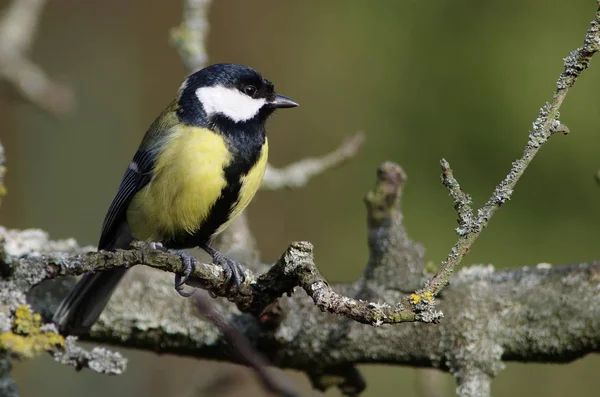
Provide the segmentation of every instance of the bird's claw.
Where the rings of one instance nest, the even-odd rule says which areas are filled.
[[[246,278],[246,273],[244,267],[237,261],[227,257],[211,247],[205,246],[204,249],[212,258],[214,264],[220,266],[223,270],[225,277],[225,282],[221,290],[216,293],[209,291],[209,293],[213,298],[219,296],[234,296],[240,292],[240,287]],[[194,271],[197,261],[192,255],[182,251],[173,251],[181,257],[182,263],[182,271],[175,274],[175,289],[180,296],[185,297],[190,297],[195,293],[196,288],[189,292],[184,291],[184,286]],[[149,242],[151,248],[165,252],[170,251],[159,242]]]
[[[212,297],[223,296],[233,296],[239,293],[240,287],[246,278],[246,273],[244,267],[237,261],[227,257],[211,247],[205,247],[205,250],[212,256],[212,260],[214,264],[219,266],[223,269],[226,280],[221,290],[217,293],[209,292]]]
[[[182,260],[182,273],[175,273],[175,289],[181,297],[190,297],[195,293],[196,288],[189,292],[184,291],[184,286],[193,272],[195,268],[196,260],[193,256],[185,252],[178,252]]]

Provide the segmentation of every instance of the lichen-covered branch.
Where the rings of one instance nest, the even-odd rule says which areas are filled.
[[[254,346],[262,346],[261,351],[278,366],[309,370],[334,368],[350,364],[376,362],[440,368],[459,374],[469,374],[463,369],[471,367],[491,376],[502,368],[502,360],[565,362],[600,349],[600,296],[596,293],[600,286],[600,263],[573,266],[529,268],[517,270],[495,271],[492,266],[466,268],[459,272],[438,302],[438,307],[445,312],[445,320],[434,326],[416,323],[393,326],[372,327],[314,310],[314,302],[301,292],[280,299],[283,315],[269,333],[254,316],[241,314],[226,302],[219,303],[219,311],[247,337]],[[172,279],[163,272],[146,272],[132,271],[118,290],[88,338],[94,341],[198,357],[239,361],[229,350],[221,348],[225,341],[213,325],[202,320],[191,300],[182,300],[172,289]],[[6,246],[20,249],[3,255],[21,254],[20,262],[23,266],[31,264],[30,258],[42,258],[41,254],[59,246],[69,246],[71,251],[81,251],[71,242],[50,242],[30,232],[24,234],[32,237],[27,254],[23,244],[8,241]],[[61,298],[47,292],[57,287],[44,283],[35,288],[28,297],[36,311],[49,317]],[[397,291],[380,289],[377,294],[387,302],[396,302],[404,295]],[[335,291],[350,295],[356,288],[355,284],[332,285]],[[31,284],[39,282],[38,276],[24,278]],[[278,266],[286,267],[291,263],[284,259]],[[297,255],[290,258],[292,264],[300,261]],[[47,274],[58,274],[55,269]]]
[[[298,242],[292,244],[278,262],[259,278],[253,287],[257,296],[249,306],[250,312],[260,314],[269,304],[273,303],[273,298],[293,291],[294,287],[299,286],[311,297],[315,305],[322,311],[341,315],[360,323],[376,325],[389,324],[411,321],[419,321],[430,322],[440,317],[437,313],[431,318],[416,310],[407,297],[397,303],[371,302],[359,299],[354,299],[332,289],[321,275],[313,261],[312,244],[304,242]]]
[[[125,370],[126,360],[118,353],[114,353],[104,348],[95,348],[90,352],[76,345],[74,337],[70,337],[66,339],[60,334],[54,324],[43,323],[42,317],[39,313],[32,311],[27,302],[26,292],[30,290],[32,280],[26,280],[18,277],[14,279],[10,277],[6,259],[10,258],[11,248],[5,245],[3,256],[1,261],[3,278],[0,282],[0,302],[2,303],[0,311],[0,347],[3,356],[0,362],[0,366],[10,369],[10,358],[25,359],[30,359],[48,351],[58,362],[74,366],[78,369],[88,368],[99,373],[119,374]],[[3,384],[0,389],[11,387],[7,374],[5,372]],[[16,272],[18,276],[23,275]],[[2,237],[6,237],[5,233]]]
[[[353,299],[334,291],[320,274],[313,260],[312,244],[304,242],[292,243],[278,262],[260,277],[255,277],[250,271],[235,295],[229,295],[225,289],[226,278],[221,267],[212,264],[198,263],[190,277],[189,284],[209,291],[216,295],[220,294],[236,304],[241,310],[259,315],[265,308],[284,294],[291,292],[296,286],[302,287],[320,310],[342,315],[358,322],[377,325],[410,321],[427,321],[431,317],[419,315],[419,311],[415,310],[407,297],[403,301],[393,305]],[[141,264],[172,273],[178,273],[182,271],[181,257],[177,254],[158,250],[145,243],[135,241],[133,250],[102,251],[71,255],[64,253],[18,257],[8,255],[4,257],[5,274],[23,285],[34,287],[45,281],[68,275],[79,275],[97,271],[104,271],[120,267],[130,267]]]
[[[123,373],[126,369],[127,359],[118,352],[113,352],[105,348],[99,347],[95,347],[91,350],[87,350],[76,344],[77,338],[73,336],[67,336],[63,348],[54,352],[53,356],[56,361],[64,365],[68,365],[80,370],[83,368],[88,368],[93,371],[100,374],[119,375]]]
[[[0,20],[0,78],[11,84],[22,97],[30,101],[37,106],[53,114],[62,114],[71,110],[73,106],[73,96],[71,91],[66,87],[50,80],[44,71],[27,57],[28,52],[35,36],[40,15],[46,0],[14,0],[6,8]]]
[[[363,363],[381,363],[438,368],[460,375],[480,372],[492,376],[502,369],[502,361],[540,362],[567,362],[600,349],[600,296],[596,293],[600,287],[600,263],[559,266],[496,271],[492,266],[476,266],[459,271],[437,302],[446,317],[438,324],[407,323],[401,326],[386,325],[374,327],[316,311],[312,300],[301,292],[280,299],[282,315],[273,328],[271,322],[267,328],[253,316],[241,314],[226,302],[218,302],[218,308],[227,321],[231,322],[278,367],[310,371]],[[165,277],[164,273],[132,271],[119,289],[87,339],[100,343],[109,343],[166,353],[238,362],[240,358],[224,347],[225,339],[210,322],[203,321],[190,300],[182,300],[173,290],[171,277]],[[51,286],[42,283],[30,296],[36,310],[49,315],[56,306],[60,298],[46,293]],[[403,295],[398,291],[380,291],[382,298],[393,302]],[[334,290],[349,294],[357,287],[353,284],[332,285]]]
[[[583,46],[571,52],[568,57],[564,59],[564,69],[558,79],[556,88],[551,102],[547,102],[541,109],[538,117],[533,124],[526,146],[521,157],[514,162],[509,172],[501,183],[497,186],[484,206],[477,210],[477,216],[472,214],[470,197],[461,191],[457,181],[453,177],[451,168],[446,160],[442,160],[442,180],[449,190],[459,216],[458,241],[452,248],[446,260],[442,262],[440,269],[423,291],[436,295],[449,283],[455,268],[457,267],[500,206],[510,200],[515,186],[535,156],[545,143],[557,132],[568,133],[569,129],[559,121],[559,110],[569,90],[575,83],[582,72],[588,68],[592,56],[600,50],[600,9],[598,9],[593,19],[585,37]]]

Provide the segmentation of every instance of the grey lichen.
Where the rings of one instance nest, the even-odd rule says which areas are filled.
[[[93,371],[101,374],[118,375],[123,373],[126,369],[127,359],[122,356],[119,352],[114,352],[102,347],[94,347],[90,352],[76,344],[77,338],[73,336],[68,336],[65,340],[65,344],[64,349],[53,354],[54,360],[62,364],[75,367],[76,369],[87,368]]]

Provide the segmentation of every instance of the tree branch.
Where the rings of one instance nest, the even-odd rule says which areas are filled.
[[[11,4],[7,7],[0,21],[0,78],[5,80],[9,83],[20,93],[22,97],[30,101],[37,106],[53,114],[64,114],[73,109],[73,96],[71,91],[66,87],[50,80],[42,69],[27,58],[27,54],[37,31],[37,27],[40,15],[46,0],[13,0]]]
[[[476,266],[459,271],[437,304],[445,313],[445,320],[434,326],[417,323],[394,326],[369,327],[339,316],[332,316],[312,310],[313,302],[300,293],[280,300],[285,314],[269,333],[251,315],[242,315],[227,304],[219,303],[219,311],[231,322],[278,367],[299,369],[304,371],[365,363],[388,363],[444,369],[466,378],[475,372],[466,372],[468,367],[492,376],[502,368],[502,361],[540,362],[567,362],[600,349],[600,297],[596,292],[600,287],[600,262],[570,266],[530,268],[497,271],[491,266]],[[109,343],[166,353],[238,362],[236,355],[223,348],[226,342],[214,326],[201,320],[190,300],[181,300],[172,289],[172,280],[159,272],[142,272],[134,270],[114,297],[87,339],[101,343]],[[58,303],[58,298],[47,293],[50,287],[45,283],[35,288],[30,297],[37,311],[50,315]],[[350,293],[357,287],[353,284],[333,285],[336,291]],[[378,291],[390,302],[402,296],[396,291]],[[138,299],[142,292],[145,299]]]
[[[556,90],[551,101],[542,107],[529,135],[527,144],[521,157],[513,163],[509,172],[501,183],[497,186],[484,206],[477,210],[476,218],[470,207],[471,201],[470,197],[462,192],[446,160],[442,160],[442,179],[444,184],[449,190],[459,217],[459,226],[456,231],[459,235],[458,241],[452,248],[447,258],[443,261],[439,270],[423,291],[436,295],[449,283],[455,268],[459,265],[462,260],[500,206],[510,200],[516,184],[538,152],[551,136],[558,132],[569,133],[569,129],[559,121],[559,110],[569,90],[575,83],[582,72],[588,68],[591,58],[600,48],[600,9],[598,9],[593,19],[585,37],[583,46],[571,52],[569,56],[564,59],[564,69],[558,78]]]

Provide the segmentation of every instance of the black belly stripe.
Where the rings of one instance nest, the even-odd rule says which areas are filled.
[[[227,120],[222,120],[218,125],[220,131],[228,131],[223,133],[229,144],[229,148],[232,154],[232,161],[224,170],[224,175],[227,182],[219,198],[212,207],[207,218],[202,223],[199,229],[193,234],[182,232],[170,240],[163,243],[166,247],[177,249],[196,247],[208,244],[219,227],[229,220],[232,210],[240,200],[241,179],[250,172],[260,157],[265,140],[264,123],[244,123],[242,129],[239,125]]]

